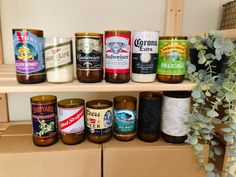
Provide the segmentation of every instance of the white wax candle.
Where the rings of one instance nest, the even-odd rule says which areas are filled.
[[[72,46],[72,39],[70,38],[65,38],[57,37],[59,38],[53,37],[55,38],[46,38],[45,43],[45,59],[47,74],[47,78],[48,82],[59,83],[69,82],[73,80],[73,73]]]

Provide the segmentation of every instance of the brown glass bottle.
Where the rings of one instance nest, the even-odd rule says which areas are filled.
[[[43,54],[44,46],[43,32],[42,30],[32,29],[23,29],[18,28],[18,29],[12,29],[13,35],[14,52],[15,56],[16,72],[17,81],[22,84],[30,84],[41,83],[46,81],[45,65],[44,52]]]
[[[135,97],[129,96],[119,96],[114,98],[114,113],[115,125],[114,132],[115,136],[118,140],[127,141],[134,139],[137,131],[136,130],[136,108],[137,100]]]
[[[187,37],[183,36],[164,36],[159,38],[159,51],[157,69],[157,80],[161,82],[172,83],[180,83],[184,80],[184,76],[186,71],[186,63],[188,52],[188,42]]]
[[[161,110],[162,100],[162,96],[160,93],[154,92],[141,92],[140,95],[139,100],[138,129],[138,136],[141,140],[149,142],[157,141],[160,136],[160,128]]]
[[[131,42],[131,31],[123,30],[107,30],[109,31],[105,31],[105,79],[107,82],[114,83],[124,83],[129,82],[130,78],[130,72]]]
[[[190,110],[190,106],[191,98],[190,99],[191,93],[188,91],[172,91],[170,92],[164,92],[162,111],[162,138],[166,141],[170,143],[184,143],[187,137],[187,125],[185,124],[188,120]]]
[[[109,140],[112,136],[113,116],[112,102],[108,100],[91,100],[93,101],[88,101],[86,104],[86,121],[87,137],[89,140],[95,143],[103,143]]]
[[[84,100],[76,98],[72,98],[70,99],[65,99],[58,102],[58,115],[60,135],[61,139],[63,143],[68,145],[72,145],[80,143],[85,139],[85,135],[84,114]]]
[[[41,96],[36,96],[31,98],[32,121],[33,131],[33,141],[35,145],[40,146],[48,146],[53,144],[57,142],[58,138],[57,127],[57,99],[55,96],[49,95],[39,95]]]
[[[94,33],[84,32],[83,33],[79,32],[80,33],[75,33],[76,47],[76,53],[77,73],[77,78],[80,82],[91,83],[101,82],[103,78],[103,34],[98,33]]]

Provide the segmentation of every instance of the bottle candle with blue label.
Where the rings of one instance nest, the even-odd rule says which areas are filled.
[[[13,42],[16,70],[17,81],[22,84],[31,84],[44,82],[46,80],[45,65],[43,50],[44,50],[44,43],[43,32],[42,30],[30,29],[13,29]]]
[[[136,133],[136,110],[137,100],[135,97],[129,96],[119,96],[114,98],[114,113],[115,125],[114,132],[115,136],[118,140],[127,141],[131,140],[135,137]]]

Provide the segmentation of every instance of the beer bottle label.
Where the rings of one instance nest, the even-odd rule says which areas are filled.
[[[45,104],[32,103],[32,118],[33,132],[33,136],[36,137],[49,137],[53,136],[57,134],[57,104],[56,102],[54,103],[43,103]]]
[[[54,46],[49,46],[45,48],[45,55],[46,69],[48,70],[56,68],[61,67],[68,65],[71,65],[73,61],[72,60],[72,41],[67,42],[63,43],[62,43],[58,45]]]
[[[168,135],[173,136],[183,136],[187,135],[187,127],[186,122],[188,121],[190,108],[190,98],[180,98],[182,99],[168,97],[164,96],[163,106],[162,113],[162,132],[163,132]]]
[[[131,46],[130,48],[131,43],[131,39],[130,35],[126,34],[120,34],[119,36],[115,36],[110,34],[106,34],[105,37],[105,72],[110,73],[129,73],[130,71],[130,54]]]
[[[16,31],[13,36],[14,51],[15,57],[16,71],[17,73],[26,74],[34,73],[42,71],[45,69],[45,64],[43,54],[44,45],[44,41],[43,37],[38,37],[30,32],[28,31],[23,30],[21,31]]]
[[[175,39],[177,40],[160,40],[159,43],[159,51],[157,69],[157,74],[164,75],[184,75],[186,71],[186,61],[187,57],[188,41],[186,40],[179,40]]]
[[[132,59],[132,71],[133,73],[142,74],[151,74],[156,73],[157,58],[158,50],[158,32],[151,32],[146,31],[142,32],[134,32],[133,36],[133,40]]]
[[[122,110],[117,110],[113,111],[115,112],[114,118],[115,116],[115,130],[119,133],[131,133],[135,131],[136,129],[136,111],[124,109],[120,109]]]
[[[77,36],[76,41],[76,45],[77,47],[76,51],[76,55],[77,69],[81,70],[85,69],[86,71],[87,69],[94,70],[100,70],[103,68],[102,59],[103,61],[102,43],[102,39],[100,38],[78,38]]]
[[[82,106],[78,107],[72,108],[65,108],[59,107],[58,110],[58,114],[59,126],[60,132],[67,134],[75,133],[77,134],[81,134],[83,133],[85,128],[84,123],[84,107]]]
[[[112,109],[113,108],[101,109],[95,109],[87,108],[86,111],[86,124],[87,130],[91,133],[99,135],[106,134],[112,131],[113,118]]]

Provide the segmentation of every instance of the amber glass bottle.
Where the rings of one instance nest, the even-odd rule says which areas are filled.
[[[82,33],[78,32],[80,33],[75,33],[76,43],[76,53],[77,73],[77,77],[80,82],[91,83],[101,82],[103,78],[103,34],[97,33],[92,33],[84,32]]]
[[[157,80],[161,82],[172,83],[179,83],[183,81],[186,70],[186,63],[188,52],[188,42],[187,37],[183,36],[165,36],[159,38],[159,51],[157,69]]]
[[[164,92],[163,102],[162,111],[162,138],[166,141],[172,143],[184,143],[187,137],[187,125],[185,124],[188,120],[189,116],[190,108],[191,97],[190,99],[191,93],[188,91],[173,91],[169,92]]]
[[[91,100],[93,101],[88,101],[86,104],[86,121],[87,137],[89,140],[95,143],[102,143],[108,141],[112,136],[113,116],[112,102],[108,100]]]
[[[58,137],[57,128],[57,99],[55,96],[49,95],[39,95],[41,96],[36,96],[31,98],[32,121],[33,131],[33,141],[35,145],[40,146],[48,146],[53,144],[57,142]]]
[[[15,55],[16,73],[17,81],[22,84],[31,84],[45,82],[46,78],[44,52],[43,54],[44,48],[44,43],[43,32],[42,30],[32,29],[14,29],[12,30],[13,34],[14,53]]]
[[[114,98],[114,113],[115,125],[114,132],[115,136],[118,140],[127,141],[131,140],[135,137],[136,133],[136,108],[137,100],[135,97],[129,96],[119,96]]]
[[[85,135],[84,110],[84,100],[75,98],[70,98],[72,99],[65,99],[58,102],[58,114],[59,126],[60,134],[62,142],[68,145],[72,145],[80,143],[85,139]]]
[[[160,93],[154,92],[141,92],[140,94],[139,101],[139,105],[138,124],[138,136],[141,140],[149,142],[156,141],[160,136],[160,128],[161,112],[162,100],[162,96]]]
[[[109,31],[105,31],[105,79],[107,82],[114,83],[124,83],[129,82],[130,78],[130,70],[131,50],[131,31],[123,30],[107,30]]]

